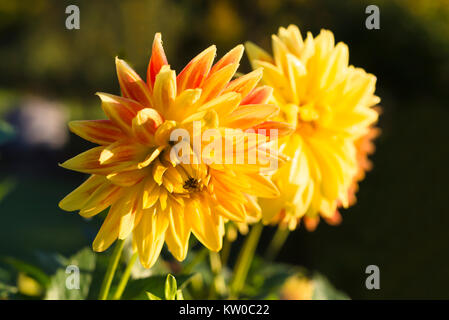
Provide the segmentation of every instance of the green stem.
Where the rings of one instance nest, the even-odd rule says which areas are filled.
[[[117,240],[117,242],[114,248],[114,250],[110,259],[106,273],[102,283],[99,296],[99,300],[106,300],[108,297],[109,292],[112,281],[119,262],[120,258],[124,245],[124,240]]]
[[[234,273],[232,281],[230,287],[231,292],[230,299],[237,299],[240,293],[244,286],[249,269],[254,256],[257,245],[263,228],[263,224],[259,223],[253,226],[249,234],[246,238],[242,248],[238,256],[237,261],[234,268]]]
[[[225,289],[224,281],[221,275],[222,268],[221,259],[220,255],[217,252],[209,251],[210,264],[212,273],[213,274],[213,278],[209,293],[209,299],[216,299],[217,293],[222,294]]]
[[[120,300],[121,297],[125,289],[131,274],[131,271],[138,257],[138,252],[136,251],[131,257],[125,270],[122,276],[116,291],[113,296],[113,300]]]
[[[232,243],[225,236],[224,240],[223,245],[221,252],[221,261],[223,266],[226,266],[229,256],[231,248]]]
[[[265,256],[267,260],[272,261],[275,259],[286,240],[290,232],[288,228],[284,228],[278,227],[267,249]]]

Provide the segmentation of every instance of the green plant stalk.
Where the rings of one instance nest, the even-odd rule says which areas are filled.
[[[120,300],[121,297],[125,289],[131,274],[131,271],[138,257],[138,252],[136,251],[131,257],[125,270],[122,276],[118,286],[113,296],[113,300]]]
[[[283,246],[290,232],[288,228],[284,228],[278,227],[268,247],[266,252],[265,257],[267,260],[272,261],[276,258],[280,250]]]
[[[221,262],[223,266],[226,266],[229,256],[231,250],[232,242],[228,240],[226,236],[225,237],[223,242],[223,246],[221,252]]]
[[[124,244],[124,240],[123,240],[118,239],[116,243],[111,257],[109,261],[109,262],[105,276],[102,283],[99,296],[99,300],[106,300],[108,296],[111,284],[121,256],[121,254],[123,250]]]
[[[246,238],[242,248],[238,256],[237,261],[234,268],[233,277],[230,287],[231,293],[229,299],[237,299],[240,293],[244,286],[248,272],[256,250],[263,227],[262,223],[256,223],[251,229],[250,233]]]
[[[209,299],[216,299],[217,294],[224,295],[226,291],[226,285],[222,273],[222,264],[220,254],[216,252],[210,251],[209,252],[210,263],[212,274],[213,274],[213,278],[209,293]]]

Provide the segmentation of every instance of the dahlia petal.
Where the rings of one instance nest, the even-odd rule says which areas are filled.
[[[160,147],[155,147],[150,151],[145,159],[137,164],[137,168],[140,169],[144,168],[150,165],[161,153],[165,148],[164,146],[158,146]]]
[[[196,238],[211,251],[218,252],[222,246],[222,235],[220,231],[223,223],[223,218],[212,213],[208,202],[202,203],[199,201],[190,201],[185,210],[186,219],[188,219],[189,223],[192,227],[192,231]]]
[[[240,93],[243,98],[250,93],[256,86],[262,77],[263,73],[263,69],[259,68],[230,82],[222,93],[231,92],[235,92]]]
[[[256,125],[251,128],[252,129],[257,133],[261,134],[265,134],[267,136],[271,135],[270,134],[270,130],[276,130],[277,132],[277,137],[283,137],[292,134],[296,128],[292,125],[284,122],[272,121],[265,121]]]
[[[94,241],[92,246],[94,251],[98,252],[102,252],[109,248],[112,243],[117,239],[119,232],[119,227],[121,215],[120,213],[121,209],[120,203],[114,203],[111,207]]]
[[[193,113],[196,111],[198,102],[201,96],[202,90],[203,89],[198,88],[194,89],[188,89],[180,93],[175,99],[173,107],[166,112],[166,118],[173,119],[177,121],[181,121],[187,117],[188,115]]]
[[[136,245],[139,255],[140,261],[145,268],[151,268],[154,264],[159,256],[163,246],[165,238],[165,233],[169,224],[168,218],[162,213],[158,212],[157,213],[154,207],[153,209],[143,211],[141,220],[133,232],[134,242]]]
[[[110,181],[115,185],[123,187],[130,187],[138,183],[144,179],[149,173],[148,170],[144,169],[138,169],[136,170],[123,171],[119,172],[113,173],[107,175],[106,178]]]
[[[154,107],[163,114],[167,110],[172,106],[176,97],[177,88],[176,87],[176,76],[175,71],[171,70],[168,65],[164,65],[156,76],[153,93]]]
[[[116,57],[116,66],[117,74],[119,82],[123,97],[131,99],[137,101],[145,107],[151,107],[152,103],[150,90],[148,86],[132,68],[124,61]]]
[[[156,131],[158,126],[162,124],[163,120],[159,113],[154,109],[149,108],[145,108],[137,112],[136,116],[132,121],[132,130],[133,134],[141,143],[146,144],[150,144],[154,143],[154,134]]]
[[[68,124],[71,131],[82,138],[88,141],[101,145],[107,145],[125,137],[122,131],[110,120],[79,120],[77,121],[72,121]]]
[[[139,218],[139,214],[141,214],[141,203],[139,195],[138,186],[137,186],[127,192],[119,201],[120,205],[120,217],[118,237],[120,239],[125,239],[131,233]]]
[[[148,209],[154,206],[158,199],[159,198],[160,190],[159,186],[156,183],[151,177],[148,177],[145,182],[143,190],[143,199],[142,197],[143,202],[142,205],[143,209]]]
[[[258,46],[251,42],[246,42],[245,44],[245,48],[249,59],[252,65],[253,69],[254,69],[258,68],[252,63],[256,60],[265,61],[269,63],[274,63],[274,62],[270,54]]]
[[[163,66],[168,64],[167,59],[164,52],[162,44],[161,35],[160,33],[156,33],[154,39],[152,49],[152,53],[148,67],[147,72],[147,83],[150,88],[154,87],[156,76],[160,70]]]
[[[153,163],[152,168],[152,173],[154,181],[160,186],[162,183],[162,178],[164,174],[167,169],[167,167],[162,164],[159,160],[160,159],[156,159]]]
[[[276,105],[263,104],[259,105],[243,105],[236,108],[233,112],[223,119],[220,124],[232,128],[246,129],[258,124],[266,119],[276,116],[279,112],[279,108]]]
[[[106,175],[110,173],[122,170],[133,164],[130,162],[120,162],[110,163],[102,165],[99,160],[102,153],[106,148],[103,146],[93,148],[74,157],[64,162],[60,166],[70,170],[86,173],[93,174],[97,174]]]
[[[241,100],[241,105],[254,104],[266,104],[271,96],[273,91],[273,88],[268,86],[262,86],[254,89],[245,97]]]
[[[290,85],[280,69],[276,66],[272,64],[259,60],[254,60],[253,62],[255,66],[259,68],[263,68],[263,82],[271,86],[275,89],[274,93],[275,97],[280,95],[284,100],[288,101],[292,95],[291,89]]]
[[[178,91],[181,92],[184,90],[198,88],[202,86],[204,80],[208,75],[214,58],[216,53],[216,47],[212,45],[194,58],[191,61],[181,72],[177,77],[177,83]]]
[[[142,145],[136,144],[131,143],[131,141],[127,139],[123,139],[125,140],[120,140],[108,146],[101,152],[99,160],[100,164],[103,165],[122,162],[127,161],[134,161],[139,159],[143,159],[143,157],[146,153],[147,150]]]
[[[122,97],[117,96],[104,93],[96,93],[102,101],[102,107],[105,113],[111,121],[121,129],[124,133],[128,134],[132,134],[132,119],[136,116],[137,112],[144,108],[143,106],[136,102]]]
[[[246,176],[248,183],[252,186],[248,193],[261,197],[268,198],[274,198],[279,197],[280,193],[278,189],[274,183],[268,178],[262,175],[258,174],[247,174]]]
[[[70,193],[59,202],[59,207],[66,211],[73,211],[81,209],[86,202],[92,194],[106,182],[104,176],[92,175],[84,182],[77,188]]]
[[[207,78],[202,87],[202,92],[201,97],[199,103],[202,103],[210,100],[218,96],[223,90],[232,78],[240,64],[234,63],[227,65],[212,74]]]
[[[170,206],[168,208],[168,214],[170,223],[166,233],[166,242],[169,250],[175,258],[179,261],[184,260],[187,254],[188,248],[188,244],[191,231],[190,227],[185,220],[185,216],[182,209],[177,205],[173,208],[172,206],[176,203],[172,201]]]
[[[222,118],[234,111],[239,105],[241,100],[241,94],[234,92],[229,92],[224,94],[223,94],[216,98],[206,103],[199,108],[198,107],[198,111],[204,111],[212,109],[216,111],[219,118]]]
[[[221,202],[221,204],[214,207],[214,211],[218,214],[225,218],[235,222],[246,222],[246,212],[244,207],[243,204],[236,203],[232,202],[227,203],[225,202]]]
[[[243,45],[239,44],[223,56],[220,60],[215,63],[210,72],[211,75],[225,67],[232,64],[236,64],[238,65],[240,61],[243,54],[244,49]]]
[[[88,218],[93,216],[101,212],[107,208],[117,200],[120,196],[121,192],[121,188],[110,183],[105,183],[99,188],[89,197],[87,201],[83,206],[79,213],[82,217]]]

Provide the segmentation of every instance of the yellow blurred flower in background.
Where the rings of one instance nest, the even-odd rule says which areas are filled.
[[[248,140],[259,133],[248,133],[242,130],[263,128],[267,129],[284,127],[281,123],[265,120],[278,115],[279,107],[267,103],[272,91],[268,86],[256,87],[262,75],[261,70],[256,70],[231,81],[238,67],[243,51],[243,46],[237,46],[212,66],[216,53],[216,46],[211,46],[197,56],[176,76],[175,71],[171,70],[164,53],[160,34],[156,34],[145,83],[123,60],[116,59],[117,73],[122,93],[122,97],[98,92],[107,120],[72,121],[69,125],[72,132],[87,140],[100,145],[81,154],[63,163],[61,167],[90,174],[90,178],[60,202],[60,208],[69,211],[80,210],[80,216],[91,217],[111,206],[106,218],[93,243],[94,251],[104,251],[117,239],[124,239],[133,234],[133,247],[138,251],[142,265],[148,268],[155,263],[165,242],[176,259],[183,260],[186,256],[191,232],[211,251],[221,250],[225,221],[245,222],[251,216],[261,216],[254,196],[273,197],[278,195],[277,187],[260,171],[266,166],[258,162],[251,164],[217,164],[198,161],[204,155],[203,150],[196,151],[192,143],[193,138],[188,143],[190,163],[176,162],[170,155],[174,144],[169,135],[176,129],[184,129],[194,134],[194,122],[200,122],[202,129],[232,130],[237,135],[232,144],[242,139],[247,142],[244,157],[252,147],[269,157],[275,153],[264,139],[255,139],[256,143],[250,146]]]
[[[278,34],[272,36],[273,57],[262,49],[251,43],[247,43],[247,52],[253,68],[264,67],[263,83],[274,87],[273,102],[281,108],[280,119],[293,125],[296,129],[294,133],[279,142],[280,150],[293,160],[273,174],[273,180],[281,190],[281,197],[274,200],[260,200],[265,222],[278,223],[292,230],[296,228],[302,217],[309,231],[315,228],[321,216],[331,223],[338,223],[340,219],[337,207],[347,208],[353,201],[357,181],[361,179],[366,168],[360,166],[362,158],[366,158],[368,151],[360,147],[359,141],[372,136],[371,130],[378,118],[378,113],[374,107],[381,100],[374,95],[376,80],[375,76],[348,64],[349,54],[347,45],[342,42],[335,44],[332,31],[323,30],[315,37],[309,32],[304,41],[297,26],[291,25],[287,28],[280,28]]]

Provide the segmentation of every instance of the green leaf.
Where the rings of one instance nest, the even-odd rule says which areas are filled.
[[[7,264],[14,268],[16,271],[21,272],[36,280],[39,284],[46,288],[49,286],[50,282],[50,278],[39,268],[33,265],[15,258],[10,257],[6,257],[2,259],[2,261]]]
[[[85,248],[73,256],[67,259],[67,265],[63,268],[58,269],[55,275],[51,277],[51,282],[46,294],[45,299],[50,300],[83,300],[87,298],[91,282],[92,282],[92,276],[96,263],[96,257],[90,248]]]
[[[167,276],[163,275],[154,275],[149,277],[140,279],[133,279],[129,281],[127,286],[123,294],[122,299],[125,300],[147,300],[148,298],[147,292],[150,292],[154,295],[158,297],[165,297],[165,290],[166,286]],[[191,280],[194,274],[189,274],[185,275],[183,274],[177,276],[176,280],[178,289],[183,289]]]
[[[149,300],[162,300],[162,299],[153,294],[149,292],[146,292],[147,295]]]
[[[169,274],[168,274],[166,279],[165,286],[165,299],[168,300],[175,300],[177,288],[177,284],[176,279],[173,275]]]

